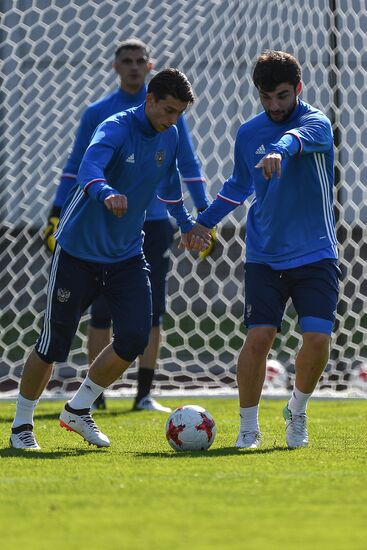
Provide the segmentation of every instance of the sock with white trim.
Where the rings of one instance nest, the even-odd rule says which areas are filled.
[[[246,408],[244,407],[240,407],[240,433],[249,432],[260,432],[258,417],[259,405],[254,406]]]
[[[87,376],[81,385],[72,399],[68,402],[70,407],[77,410],[82,409],[90,409],[93,403],[106,388],[100,386],[95,383]]]
[[[288,403],[288,409],[294,414],[304,414],[306,411],[308,401],[312,394],[313,393],[304,393],[298,390],[295,385],[291,397]]]
[[[38,399],[34,400],[30,400],[25,398],[19,393],[16,404],[16,413],[12,424],[12,428],[16,428],[24,424],[34,425],[33,414],[34,416],[34,411],[38,403]]]

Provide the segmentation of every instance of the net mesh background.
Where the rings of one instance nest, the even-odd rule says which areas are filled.
[[[349,0],[308,0],[301,5],[290,0],[257,1],[174,0],[114,1],[22,0],[2,1],[1,58],[1,87],[0,290],[1,325],[0,396],[14,395],[24,361],[41,328],[50,260],[42,244],[42,231],[82,112],[88,104],[113,91],[118,85],[112,66],[115,44],[134,35],[150,45],[155,64],[152,74],[170,65],[187,73],[198,99],[186,115],[212,199],[232,170],[235,134],[241,123],[261,110],[251,79],[252,66],[259,53],[266,48],[285,50],[294,54],[303,66],[303,99],[322,109],[332,119],[336,149],[336,212],[342,274],[341,295],[330,360],[318,390],[345,392],[365,392],[366,381],[361,368],[367,357],[366,273],[367,171],[365,155],[367,141],[366,114],[367,18],[364,2]],[[160,362],[155,382],[155,392],[232,392],[236,387],[235,372],[236,358],[243,341],[243,263],[246,208],[244,204],[218,226],[218,245],[212,257],[200,263],[195,255],[173,248]],[[86,314],[82,319],[67,364],[57,364],[47,391],[56,395],[76,389],[86,372]],[[301,342],[294,310],[289,303],[283,325],[270,356],[279,361],[287,371],[287,387],[292,383],[295,353]],[[114,386],[114,395],[133,394],[136,383],[135,365]],[[188,208],[193,207],[185,192]]]

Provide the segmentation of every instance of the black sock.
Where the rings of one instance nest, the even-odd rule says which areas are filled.
[[[143,368],[139,368],[138,373],[138,389],[137,394],[135,400],[135,404],[139,403],[138,402],[149,394],[151,389],[154,376],[154,369]]]

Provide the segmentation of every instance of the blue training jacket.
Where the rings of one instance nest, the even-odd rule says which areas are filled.
[[[178,145],[178,133],[175,125],[163,132],[157,132],[151,125],[145,113],[145,104],[112,116],[99,125],[84,156],[79,169],[76,190],[70,194],[63,208],[58,229],[55,235],[57,241],[66,252],[80,259],[102,263],[112,263],[127,259],[142,252],[143,230],[146,209],[159,186],[160,200],[166,203],[167,208],[183,232],[189,231],[194,223],[183,204],[181,186],[176,160]],[[128,204],[127,214],[118,219],[104,204],[105,198],[115,193],[127,195]]]
[[[333,139],[330,121],[321,111],[299,100],[297,105],[286,121],[279,123],[273,122],[264,111],[240,126],[235,143],[235,158],[233,174],[224,184],[217,197],[204,213],[199,214],[197,221],[208,227],[213,227],[227,214],[244,202],[246,198],[255,193],[248,214],[246,228],[246,261],[267,264],[276,269],[287,269],[314,262],[326,258],[337,258],[337,246],[333,205],[333,188],[334,168]],[[278,152],[283,156],[280,179],[275,174],[268,181],[263,177],[262,170],[254,167],[264,155],[271,152]]]
[[[83,113],[73,146],[62,173],[54,202],[55,206],[62,207],[71,189],[75,184],[80,164],[95,130],[99,124],[112,115],[144,103],[147,91],[145,85],[135,94],[129,94],[120,88],[113,93],[90,105]],[[183,114],[177,121],[177,127],[179,135],[178,162],[178,167],[183,181],[187,186],[195,207],[200,210],[206,208],[209,203],[206,193],[206,187],[205,180],[201,174],[200,166],[194,150],[190,134]],[[167,210],[163,203],[155,195],[147,209],[146,220],[158,220],[167,218]]]

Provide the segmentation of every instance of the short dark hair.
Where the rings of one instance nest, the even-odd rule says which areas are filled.
[[[283,83],[288,83],[296,87],[301,80],[301,66],[294,56],[286,52],[273,50],[265,50],[258,58],[255,65],[253,73],[253,82],[256,87],[265,91],[272,91],[279,85]]]
[[[191,85],[185,74],[174,68],[168,68],[161,71],[154,76],[149,83],[147,89],[148,93],[152,93],[157,101],[165,98],[169,95],[183,102],[193,104],[195,99]]]
[[[126,49],[129,50],[136,50],[140,49],[144,51],[144,55],[148,61],[150,58],[150,50],[148,46],[142,41],[139,39],[135,38],[131,38],[126,40],[125,40],[118,43],[115,50],[115,58],[118,56],[121,51]]]

